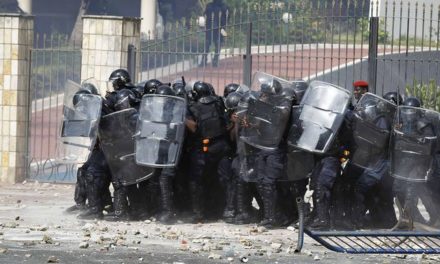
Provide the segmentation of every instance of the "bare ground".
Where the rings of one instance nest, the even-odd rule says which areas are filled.
[[[20,184],[0,186],[0,263],[176,263],[245,263],[284,263],[402,263],[438,263],[440,258],[436,256],[370,255],[349,255],[330,252],[306,236],[303,252],[299,254],[294,253],[297,234],[294,229],[265,230],[252,225],[232,225],[221,222],[208,223],[193,225],[180,222],[174,225],[163,225],[154,221],[113,223],[102,221],[84,221],[76,219],[75,215],[64,214],[64,210],[73,203],[73,185],[65,185],[29,182]]]

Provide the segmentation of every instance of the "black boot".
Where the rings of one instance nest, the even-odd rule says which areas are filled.
[[[314,219],[310,222],[308,226],[310,229],[317,230],[328,230],[330,227],[329,211],[330,203],[329,199],[326,197],[324,192],[318,188],[315,191],[314,195],[316,195],[316,203],[314,203],[314,210],[316,214]]]
[[[166,224],[170,224],[174,223],[173,205],[172,202],[173,197],[172,184],[171,177],[167,175],[161,175],[160,180],[159,178],[160,183],[161,193],[161,213],[158,220],[162,223]]]
[[[116,187],[114,183],[115,192],[114,190],[114,212],[105,216],[104,220],[111,221],[125,221],[129,220],[128,209],[128,205],[126,191],[125,187],[121,186]]]
[[[250,205],[251,203],[248,188],[247,183],[241,181],[237,183],[237,197],[236,195],[237,203],[237,212],[236,216],[234,220],[235,224],[249,224],[251,221]]]
[[[147,191],[147,198],[146,207],[150,216],[155,216],[159,213],[160,205],[160,189],[159,176],[158,172],[155,172],[155,175],[143,183],[146,187]]]
[[[70,213],[77,213],[83,211],[87,209],[86,203],[87,195],[86,181],[85,176],[85,172],[82,167],[80,167],[77,172],[77,181],[75,187],[74,197],[75,205],[72,206],[66,209],[65,212]]]
[[[359,188],[354,188],[354,192],[353,211],[352,209],[353,217],[352,215],[353,223],[353,227],[358,230],[364,228],[366,223],[365,218],[366,214],[365,197],[365,193]]]
[[[79,219],[91,220],[96,219],[102,219],[103,217],[102,209],[101,194],[99,187],[98,180],[100,176],[98,174],[94,175],[94,173],[90,172],[86,172],[87,182],[87,194],[89,206],[88,210],[84,212],[79,215],[78,216]]]
[[[103,186],[101,191],[102,195],[102,204],[103,210],[107,212],[107,213],[111,213],[114,212],[114,209],[111,194],[109,188],[110,183],[107,180]]]
[[[86,211],[88,207],[84,204],[75,204],[75,205],[68,207],[65,211],[66,213],[70,213],[72,214],[80,212]]]
[[[192,181],[189,184],[191,195],[192,208],[193,214],[191,219],[190,222],[194,223],[198,223],[203,220],[202,205],[202,192],[200,183]]]
[[[269,229],[274,227],[277,226],[275,219],[275,210],[277,194],[275,184],[259,184],[258,189],[260,193],[263,200],[263,220],[258,224],[265,227]]]
[[[235,215],[235,210],[236,190],[236,184],[232,182],[231,182],[225,186],[226,205],[225,206],[222,217],[226,223],[232,223],[234,219]]]
[[[145,208],[146,200],[145,195],[147,190],[141,189],[146,186],[136,185],[131,185],[126,187],[127,191],[127,195],[129,202],[129,212],[130,220],[139,221],[143,221],[147,219],[148,219],[149,215],[147,211],[147,208]]]

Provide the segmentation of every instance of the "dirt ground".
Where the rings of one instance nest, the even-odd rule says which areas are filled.
[[[88,221],[78,220],[75,215],[65,214],[64,210],[73,204],[73,185],[67,185],[29,182],[12,185],[0,185],[0,263],[163,263],[178,264],[201,263],[366,263],[438,263],[440,258],[436,256],[376,255],[350,255],[330,252],[309,238],[305,237],[305,244],[301,254],[294,253],[297,240],[297,233],[292,227],[276,230],[267,230],[251,225],[232,225],[221,222],[205,223],[196,225],[179,222],[174,225],[165,225],[155,222],[154,219],[140,222],[122,222],[114,223],[102,221]]]

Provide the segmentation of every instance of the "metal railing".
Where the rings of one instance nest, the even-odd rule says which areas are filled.
[[[200,18],[183,19],[165,26],[163,32],[148,35],[142,42],[141,50],[130,49],[130,72],[137,75],[139,81],[155,78],[165,81],[172,81],[183,76],[188,80],[204,80],[213,84],[220,95],[225,85],[232,82],[249,84],[251,75],[257,71],[264,71],[288,79],[323,80],[351,89],[352,80],[360,79],[369,80],[377,94],[398,90],[402,93],[420,96],[428,107],[439,110],[440,100],[438,96],[440,81],[440,13],[440,6],[419,4],[415,2],[387,1],[383,2],[359,0],[335,1],[296,1],[290,4],[248,6],[232,9],[222,15],[216,14],[219,19],[212,18],[212,23]],[[28,157],[30,178],[47,181],[75,181],[74,167],[65,167],[57,165],[53,162],[61,113],[64,82],[69,79],[79,82],[81,70],[81,48],[70,45],[67,37],[58,35],[46,36],[36,36],[35,47],[31,51],[30,85],[31,97],[31,120]],[[140,61],[136,61],[133,52],[141,52]],[[140,64],[141,72],[135,74],[136,64]],[[215,43],[221,44],[216,52]]]
[[[432,79],[438,80],[439,48],[439,6],[419,4],[411,1],[407,3],[392,1],[379,2],[375,1],[347,0],[349,1],[300,1],[290,4],[251,6],[230,10],[224,14],[215,14],[212,23],[207,23],[206,18],[193,18],[166,25],[160,35],[149,35],[143,43],[141,51],[141,80],[156,78],[166,81],[171,81],[183,75],[189,79],[202,79],[212,83],[220,91],[225,84],[232,82],[246,83],[253,72],[260,70],[288,79],[323,80],[350,88],[354,79],[365,79],[370,81],[379,94],[395,89],[405,91],[406,86],[411,85],[415,82],[426,82]],[[220,51],[215,51],[215,42],[220,43]],[[220,61],[216,67],[215,63],[216,52]],[[223,36],[218,33],[222,28],[227,35]],[[202,62],[207,53],[208,63]],[[423,72],[419,66],[428,69]]]
[[[76,171],[74,166],[56,164],[54,160],[59,128],[62,118],[62,114],[64,87],[67,80],[73,80],[80,83],[81,61],[81,51],[79,47],[71,46],[67,36],[57,35],[48,36],[44,35],[42,36],[36,35],[35,47],[31,49],[30,86],[30,116],[28,162],[28,175],[30,179],[42,181],[53,181],[74,182],[76,179]]]

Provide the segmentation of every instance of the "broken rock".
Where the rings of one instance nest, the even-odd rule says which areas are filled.
[[[47,263],[59,263],[59,259],[54,256],[50,256],[47,261]]]
[[[208,257],[208,259],[211,259],[218,260],[222,258],[222,256],[218,254],[210,254]]]
[[[83,242],[79,244],[79,248],[82,249],[86,249],[90,246],[89,245],[87,242]]]

